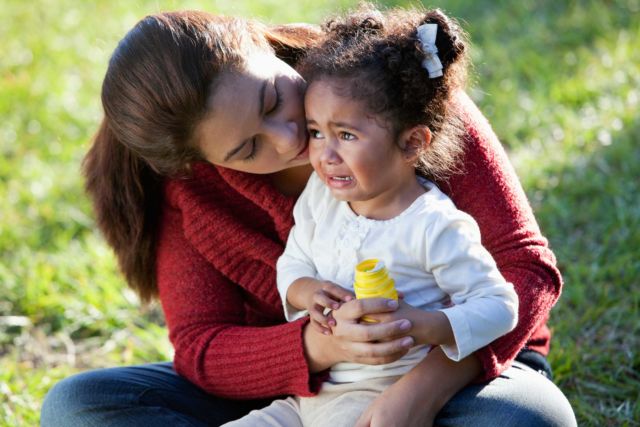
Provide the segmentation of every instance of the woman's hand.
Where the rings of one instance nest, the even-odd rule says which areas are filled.
[[[399,318],[389,322],[373,324],[358,322],[363,315],[392,312],[398,309],[398,303],[392,300],[377,298],[347,301],[343,303],[339,309],[333,311],[332,315],[336,322],[332,335],[323,335],[310,326],[305,327],[304,338],[305,349],[311,372],[316,372],[326,369],[339,362],[350,362],[377,365],[392,362],[403,356],[414,345],[414,339],[406,335],[411,328],[411,322],[406,319]]]

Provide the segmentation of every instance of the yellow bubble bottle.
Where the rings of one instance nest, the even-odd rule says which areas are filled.
[[[394,280],[390,277],[386,268],[383,262],[377,259],[370,259],[360,262],[355,268],[354,289],[357,299],[372,298],[386,298],[398,300],[398,295],[395,286]],[[376,321],[365,316],[361,319],[366,322],[375,323]]]

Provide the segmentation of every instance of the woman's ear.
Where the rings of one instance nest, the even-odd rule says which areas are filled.
[[[418,158],[421,152],[427,148],[431,141],[431,131],[427,126],[419,125],[403,131],[400,137],[400,147],[406,160],[409,162],[415,162]]]

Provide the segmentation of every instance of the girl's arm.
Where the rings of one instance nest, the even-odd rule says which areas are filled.
[[[491,379],[507,368],[519,351],[526,345],[545,354],[548,350],[549,334],[545,324],[551,308],[559,297],[562,285],[561,276],[556,266],[556,260],[545,239],[541,234],[525,194],[504,150],[485,118],[465,93],[459,92],[457,102],[467,129],[466,140],[466,150],[462,163],[463,173],[455,175],[445,183],[439,183],[441,189],[448,193],[458,208],[470,214],[480,226],[483,244],[492,255],[505,279],[512,284],[519,298],[519,322],[514,330],[475,353],[481,362],[484,374],[479,379]]]
[[[442,408],[453,396],[481,373],[481,366],[479,361],[473,354],[458,362],[451,361],[444,353],[440,347],[436,347],[415,367],[387,389],[368,407],[359,420],[355,427],[372,427],[392,425],[413,426],[420,427],[431,426],[437,414]]]
[[[410,333],[418,344],[438,346],[454,361],[459,361],[513,329],[517,322],[518,301],[512,285],[503,278],[490,254],[482,245],[478,226],[469,215],[456,209],[443,195],[441,201],[432,201],[432,206],[424,232],[412,242],[416,255],[423,260],[423,269],[432,273],[439,289],[448,296],[451,303],[434,311],[423,311],[403,303],[399,310],[392,313],[373,316],[383,322],[401,317],[409,319],[413,326]]]

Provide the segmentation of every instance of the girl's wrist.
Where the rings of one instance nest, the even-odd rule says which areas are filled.
[[[308,310],[309,301],[313,293],[319,285],[318,281],[309,277],[303,277],[294,281],[290,286],[286,293],[287,302],[294,307],[300,310]]]
[[[409,319],[413,325],[411,332],[415,339],[417,344],[432,345],[455,345],[455,338],[448,319],[446,315],[441,311],[432,311],[426,312],[418,309]]]

